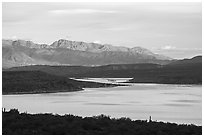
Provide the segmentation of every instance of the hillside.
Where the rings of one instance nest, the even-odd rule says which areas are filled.
[[[40,65],[28,66],[9,68],[11,69],[4,69],[2,70],[9,71],[40,71],[55,75],[70,77],[81,77],[79,78],[88,77],[132,77],[138,71],[146,71],[159,68],[163,66],[155,64],[111,64],[113,65],[108,65],[92,67],[84,66],[56,66]]]
[[[87,87],[91,88],[104,87],[116,86],[117,85],[88,82],[81,82],[69,79],[65,77],[53,75],[38,71],[17,71],[19,72],[14,71],[10,72],[6,71],[3,71],[2,76],[2,94],[24,94],[43,93],[63,92],[69,92],[83,90],[83,88]]]
[[[45,72],[50,74],[69,77],[76,77],[80,78],[89,77],[93,77],[97,78],[104,77],[127,78],[134,78],[129,82],[138,83],[153,83],[176,84],[201,84],[202,82],[202,58],[203,57],[200,56],[189,59],[188,58],[187,63],[183,60],[179,60],[170,64],[165,65],[151,64],[146,63],[144,64],[116,64],[100,66],[93,67],[83,66],[50,66],[42,65],[44,66],[38,65],[34,66],[14,67],[15,68],[6,69],[6,71],[32,71],[36,70]]]
[[[138,83],[142,82],[143,83],[154,83],[173,84],[202,84],[202,56],[197,56],[190,59],[179,60],[169,64],[165,65],[161,68],[155,71],[155,70],[150,71],[146,73],[145,73],[138,77],[139,76],[134,77],[130,82]]]
[[[10,111],[2,113],[2,134],[5,135],[202,135],[202,126],[188,125],[184,124],[180,125],[173,123],[156,122],[154,121],[149,122],[146,120],[133,120],[124,117],[119,119],[111,118],[108,116],[103,115],[91,117],[87,117],[83,118],[81,117],[68,114],[62,116],[58,115],[48,114],[34,114],[20,113],[15,109],[10,110]]]
[[[116,64],[124,64],[147,63],[166,64],[171,62],[171,58],[161,55],[156,54],[147,49],[140,47],[136,47],[132,48],[113,46],[109,44],[103,44],[89,43],[73,41],[65,40],[61,39],[56,41],[49,45],[45,44],[36,44],[31,41],[19,40],[11,41],[13,40],[2,40],[2,64],[3,68],[9,68],[18,66],[37,65],[84,65],[84,66]]]
[[[186,65],[190,64],[188,65],[192,64],[191,65],[195,64],[202,63],[202,56],[196,56],[190,59],[183,59],[175,61],[173,61],[167,65]]]
[[[129,82],[138,83],[151,83],[170,84],[202,84],[202,64],[194,64],[196,65],[174,66],[165,66],[162,68],[150,71],[147,71],[134,76],[134,78]]]

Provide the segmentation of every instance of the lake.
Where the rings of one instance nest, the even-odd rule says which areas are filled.
[[[181,124],[184,123],[191,124],[202,125],[202,87],[195,85],[183,85],[161,84],[127,84],[130,86],[125,86],[106,88],[86,88],[82,91],[74,92],[54,93],[38,94],[14,95],[2,95],[2,107],[5,107],[7,110],[11,108],[18,108],[20,112],[37,113],[43,113],[72,114],[82,116],[90,116],[103,114],[118,118],[121,117],[128,117],[132,119],[148,120],[150,115],[152,118],[152,120],[173,122]],[[122,79],[105,79],[107,80],[101,79],[104,82],[112,82],[117,83],[118,81],[122,82],[126,80]],[[85,80],[93,81],[96,79],[83,79]]]

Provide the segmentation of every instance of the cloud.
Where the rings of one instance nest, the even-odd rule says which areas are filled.
[[[17,40],[19,38],[16,36],[12,36],[11,39],[13,40]]]
[[[196,3],[198,2],[192,3],[182,3],[182,4],[180,3],[170,4],[167,2],[168,3],[163,3],[155,4],[153,7],[152,4],[145,7],[148,7],[149,10],[160,12],[173,13],[184,13],[188,14],[193,13],[200,13],[201,15],[202,11],[201,9],[202,5],[200,2]]]
[[[169,45],[165,46],[160,48],[163,50],[175,50],[176,48],[176,47]]]
[[[174,51],[193,51],[191,50],[198,51],[202,51],[202,49],[200,48],[178,48],[174,46],[168,45],[163,47],[162,47],[156,50],[158,50],[165,51],[163,50],[171,51],[169,50]]]
[[[96,40],[92,43],[101,44],[101,41],[100,40]]]
[[[130,29],[127,27],[113,27],[111,28],[107,28],[107,30],[112,31],[122,31]]]
[[[17,40],[21,40],[32,41],[32,39],[27,37],[21,37],[13,35],[13,36],[4,37],[3,39]]]
[[[188,47],[190,48],[184,47],[180,48],[168,45],[160,48],[158,48],[152,49],[153,52],[159,54],[160,54],[176,59],[191,58],[198,55],[202,55],[202,49],[200,48],[196,48]]]
[[[89,9],[65,9],[61,10],[53,10],[49,11],[50,13],[62,15],[60,14],[88,14],[103,13],[115,13],[118,11],[110,10],[103,10]]]

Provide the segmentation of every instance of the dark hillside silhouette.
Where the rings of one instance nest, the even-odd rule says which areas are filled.
[[[63,116],[50,114],[35,114],[19,113],[17,109],[13,109],[8,112],[2,112],[2,134],[5,135],[202,135],[202,126],[188,125],[184,124],[180,125],[173,123],[156,122],[154,121],[149,122],[146,120],[133,120],[124,117],[119,119],[111,118],[108,116],[102,115],[91,117],[87,117],[83,118],[81,117],[68,114]]]
[[[13,71],[11,72],[7,71],[3,71],[2,76],[2,93],[5,94],[20,94],[37,93],[41,93],[60,92],[67,92],[83,90],[83,88],[87,87],[88,88],[106,87],[117,86],[112,84],[107,84],[91,82],[81,82],[77,81],[61,76],[52,75],[50,74],[38,71],[17,71],[19,72]]]

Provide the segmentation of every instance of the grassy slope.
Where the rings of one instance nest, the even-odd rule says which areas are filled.
[[[93,117],[87,117],[83,118],[78,116],[68,115],[61,116],[57,115],[47,114],[29,114],[23,113],[19,114],[18,110],[11,110],[8,112],[2,112],[2,134],[5,135],[13,134],[18,135],[26,134],[31,135],[29,134],[42,135],[49,135],[47,134],[53,135],[76,134],[81,135],[85,134],[90,135],[90,134],[94,135],[98,135],[102,134],[107,135],[146,135],[155,135],[159,134],[168,135],[202,135],[202,127],[193,125],[178,125],[174,123],[152,122],[143,121],[139,120],[133,121],[128,118],[112,119],[107,116],[102,115]]]
[[[59,92],[61,91],[66,92],[82,90],[82,88],[88,87],[92,88],[93,87],[98,87],[115,86],[115,85],[90,82],[81,82],[69,79],[65,77],[53,75],[38,71],[17,71],[19,72],[14,71],[8,72],[10,71],[3,71],[2,76],[2,93],[5,94],[16,94],[35,93],[54,92]]]

